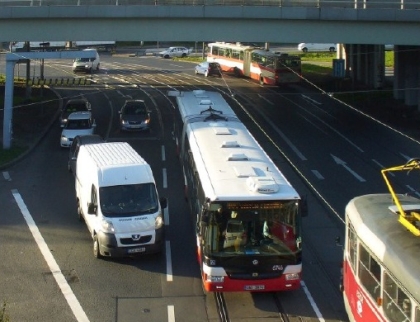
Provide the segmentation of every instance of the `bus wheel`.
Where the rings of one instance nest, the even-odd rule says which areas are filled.
[[[260,85],[264,85],[264,79],[262,75],[260,75],[259,81]]]
[[[240,77],[241,76],[240,73],[239,69],[236,67],[234,69],[234,74],[236,77]]]

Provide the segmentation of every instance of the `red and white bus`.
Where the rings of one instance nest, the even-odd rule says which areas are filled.
[[[184,173],[186,197],[189,202],[192,218],[196,224],[196,241],[197,255],[205,290],[211,292],[250,291],[265,292],[299,289],[302,269],[301,209],[302,201],[298,194],[239,119],[220,93],[200,90],[186,92],[171,92],[169,96],[176,96],[179,113],[177,113],[179,128],[176,135],[179,154]]]
[[[420,169],[420,159],[413,159],[404,165],[382,170],[383,175],[391,193],[373,194],[360,196],[351,200],[346,207],[346,236],[344,246],[343,276],[342,287],[345,305],[350,321],[363,322],[385,321],[390,322],[420,322],[420,224],[420,199],[406,195],[395,193],[387,177],[386,173],[390,171],[408,171],[414,169]]]
[[[256,47],[229,43],[217,42],[208,44],[209,49],[207,55],[207,61],[212,62],[218,62],[221,67],[222,71],[234,73],[237,76],[242,76],[249,77],[260,82],[260,84],[279,85],[299,82],[301,79],[301,60],[299,56],[294,56],[286,54],[282,54]]]

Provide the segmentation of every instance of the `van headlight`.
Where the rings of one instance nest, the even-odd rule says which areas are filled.
[[[68,138],[66,136],[62,135],[61,138],[62,143],[63,142],[67,142],[68,140]]]
[[[160,229],[163,225],[164,224],[163,219],[161,215],[158,215],[155,220],[155,229]]]
[[[105,219],[102,219],[101,222],[101,227],[103,232],[110,233],[114,233],[115,231],[112,222],[109,221]]]

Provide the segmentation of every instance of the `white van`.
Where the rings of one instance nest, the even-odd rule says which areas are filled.
[[[299,51],[306,52],[320,52],[324,51],[335,52],[336,50],[337,44],[333,43],[300,43],[297,48]]]
[[[90,48],[82,50],[85,51],[93,51],[95,54],[95,58],[76,58],[73,62],[72,69],[74,73],[81,72],[87,72],[92,73],[93,70],[99,70],[100,66],[100,58],[98,53],[96,49]]]
[[[164,242],[164,231],[163,210],[167,205],[166,197],[159,200],[154,178],[149,164],[126,142],[114,142],[112,143],[102,143],[80,146],[79,154],[77,159],[75,181],[76,199],[79,219],[84,220],[93,239],[93,253],[95,257],[120,257],[161,252]]]

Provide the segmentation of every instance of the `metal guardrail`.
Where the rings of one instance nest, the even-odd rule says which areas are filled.
[[[177,5],[200,6],[265,6],[288,7],[297,7],[320,8],[327,7],[342,8],[365,9],[373,8],[376,9],[409,9],[420,10],[420,0],[326,0],[0,0],[0,7],[20,7],[55,6],[134,6],[149,5],[156,6]]]

